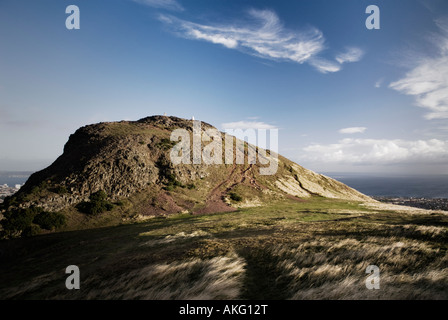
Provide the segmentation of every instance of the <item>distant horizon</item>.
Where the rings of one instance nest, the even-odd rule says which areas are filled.
[[[375,174],[370,172],[365,173],[331,172],[319,172],[319,173],[331,178],[335,179],[369,196],[378,197],[420,198],[431,199],[448,199],[448,174],[440,175],[424,175],[420,174],[408,175]],[[0,171],[0,186],[5,184],[9,187],[13,187],[17,185],[23,185],[34,171]]]

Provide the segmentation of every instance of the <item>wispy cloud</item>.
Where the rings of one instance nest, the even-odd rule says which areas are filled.
[[[348,128],[344,128],[339,130],[338,132],[344,134],[352,134],[359,133],[363,133],[368,129],[365,127],[350,127]]]
[[[346,52],[341,53],[336,56],[335,60],[341,64],[349,62],[355,62],[360,61],[364,53],[361,49],[353,47],[349,47],[351,48],[347,48]]]
[[[425,114],[426,119],[448,119],[448,19],[435,21],[439,27],[441,32],[437,37],[437,45],[438,51],[436,56],[420,58],[416,66],[401,79],[390,84],[389,87],[404,94],[409,95],[414,97],[417,106],[428,109],[429,113]]]
[[[375,88],[379,88],[381,87],[383,83],[383,79],[380,79],[376,81],[374,85]]]
[[[221,126],[224,130],[227,129],[243,129],[241,130],[250,129],[276,129],[277,127],[273,125],[268,124],[264,122],[258,121],[236,121],[238,122],[234,122],[222,123]]]
[[[309,60],[309,64],[316,68],[319,72],[323,73],[327,73],[331,72],[331,73],[340,71],[341,69],[341,65],[335,62],[328,60],[320,58],[313,58]]]
[[[344,139],[332,144],[323,145],[321,144],[313,144],[303,149],[307,154],[303,157],[309,160],[332,163],[366,164],[364,165],[375,164],[410,163],[445,163],[448,159],[448,141],[440,140],[436,139],[411,141],[396,139],[397,140],[377,139]]]
[[[251,9],[248,13],[249,17],[246,22],[241,22],[225,25],[200,24],[180,19],[171,15],[161,15],[160,20],[171,27],[180,37],[196,40],[202,40],[222,45],[230,49],[234,49],[265,59],[291,62],[301,64],[308,63],[323,73],[340,71],[342,63],[358,61],[362,55],[360,49],[352,48],[347,52],[336,57],[340,61],[330,61],[318,56],[326,47],[323,33],[314,27],[294,32],[285,28],[276,13],[270,10],[261,10]]]
[[[184,9],[182,5],[178,2],[175,0],[132,0],[132,1],[145,5],[157,8],[178,11],[183,11]]]

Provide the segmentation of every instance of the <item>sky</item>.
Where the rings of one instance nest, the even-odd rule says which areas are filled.
[[[448,2],[443,0],[299,0],[295,1],[203,0],[0,0],[0,170],[40,170],[52,163],[63,151],[63,146],[74,131],[84,125],[105,121],[136,120],[151,115],[164,114],[205,121],[219,128],[278,128],[279,153],[307,168],[320,172],[345,172],[403,174],[448,174]],[[68,5],[79,7],[79,29],[67,29]],[[379,8],[379,29],[367,29],[366,24],[371,12],[365,13],[370,4]]]

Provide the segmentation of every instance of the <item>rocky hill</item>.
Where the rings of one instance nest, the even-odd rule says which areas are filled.
[[[82,211],[82,205],[93,201],[91,196],[101,192],[101,200],[110,204],[111,214],[102,216],[115,217],[120,220],[127,219],[136,219],[182,212],[196,214],[231,211],[239,207],[260,206],[270,201],[288,198],[304,201],[308,198],[314,196],[360,201],[373,201],[372,199],[335,180],[308,170],[281,156],[277,156],[278,168],[274,175],[260,175],[260,168],[267,166],[259,163],[209,165],[205,164],[184,164],[174,165],[170,159],[170,151],[176,143],[169,140],[172,131],[180,128],[192,133],[192,120],[163,116],[152,116],[136,121],[127,121],[100,123],[82,127],[70,136],[63,153],[55,162],[45,169],[33,174],[19,192],[12,197],[6,199],[1,210],[4,214],[16,208],[40,208],[46,212],[62,212],[68,219],[68,225],[74,226],[90,221]],[[202,123],[202,133],[214,127],[206,123]],[[254,146],[246,144],[246,153]]]

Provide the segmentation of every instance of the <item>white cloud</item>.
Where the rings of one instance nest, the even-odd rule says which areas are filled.
[[[374,85],[375,88],[380,88],[382,86],[383,80],[384,79],[380,79],[376,81]]]
[[[275,13],[269,10],[257,10],[253,9],[248,12],[251,18],[257,22],[252,25],[241,25],[215,26],[198,24],[173,17],[162,16],[162,21],[167,22],[171,22],[177,28],[181,35],[190,38],[204,40],[224,45],[228,48],[243,50],[247,50],[252,54],[264,58],[278,60],[289,60],[299,63],[303,63],[311,57],[324,49],[324,39],[322,33],[316,29],[311,29],[306,32],[295,34],[284,29]]]
[[[338,54],[335,59],[341,64],[349,62],[356,62],[360,60],[364,54],[364,53],[361,49],[353,47],[349,48],[348,48],[346,52]]]
[[[310,59],[309,64],[316,68],[318,71],[322,73],[337,72],[341,70],[341,65],[337,63],[325,59],[317,58],[314,58]]]
[[[344,134],[348,134],[363,133],[365,132],[367,128],[365,127],[351,127],[347,128],[344,128],[339,130],[338,132]]]
[[[439,139],[408,141],[404,140],[368,139],[343,139],[334,144],[323,145],[319,144],[313,144],[303,149],[306,153],[303,158],[310,160],[322,162],[333,163],[358,164],[365,165],[376,164],[374,165],[400,163],[446,163],[448,160],[448,141],[438,140]]]
[[[238,122],[233,122],[225,123],[221,124],[221,126],[224,130],[227,129],[243,129],[241,130],[250,129],[275,129],[278,127],[259,121],[236,121]]]
[[[238,45],[238,41],[234,39],[222,35],[216,34],[210,34],[204,33],[198,30],[190,30],[190,36],[191,34],[194,38],[199,39],[206,40],[216,44],[221,44],[227,47],[228,48],[236,48]]]
[[[321,31],[315,28],[293,32],[284,27],[276,13],[270,10],[259,10],[253,9],[248,11],[249,19],[245,22],[223,25],[212,25],[200,24],[180,19],[173,16],[161,15],[159,19],[172,27],[177,34],[183,37],[196,40],[202,40],[222,45],[230,49],[235,49],[265,59],[277,61],[287,61],[302,64],[307,62],[322,73],[336,72],[341,69],[340,62],[326,60],[317,56],[325,49],[325,40]],[[341,55],[339,59],[344,62],[354,62],[360,59],[360,49],[352,48],[346,53]]]
[[[437,23],[442,33],[437,38],[438,52],[436,56],[430,57],[420,58],[417,65],[401,79],[390,84],[389,87],[404,94],[409,95],[414,97],[417,106],[428,109],[429,113],[425,114],[426,119],[448,119],[448,30],[446,21],[438,21]]]
[[[179,3],[175,0],[132,0],[135,2],[152,7],[165,9],[177,11],[183,11],[184,9],[180,3]]]

